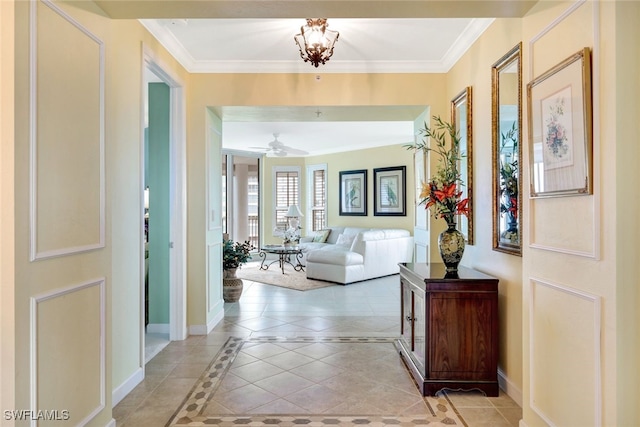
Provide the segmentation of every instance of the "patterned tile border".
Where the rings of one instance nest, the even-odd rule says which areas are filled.
[[[370,338],[354,337],[263,337],[243,338],[231,337],[226,343],[196,383],[179,408],[164,427],[189,427],[215,425],[221,427],[229,427],[242,425],[251,426],[276,426],[283,427],[304,425],[313,427],[334,426],[356,426],[365,425],[369,427],[387,426],[388,425],[404,427],[421,425],[440,426],[467,426],[451,402],[443,395],[424,397],[431,413],[423,416],[389,416],[317,415],[286,415],[246,416],[236,415],[202,416],[202,412],[217,389],[221,381],[245,343],[266,342],[289,342],[294,343],[305,342],[358,343],[393,343],[395,338],[375,337]]]

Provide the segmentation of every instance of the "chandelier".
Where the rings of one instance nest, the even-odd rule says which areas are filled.
[[[309,62],[317,68],[320,63],[324,64],[329,60],[333,53],[334,43],[338,40],[339,34],[337,31],[328,30],[327,18],[307,18],[306,25],[301,27],[301,33],[294,37],[295,41],[299,47],[301,57],[305,62]]]

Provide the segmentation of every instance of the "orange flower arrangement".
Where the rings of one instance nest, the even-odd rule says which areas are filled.
[[[432,151],[440,156],[439,167],[434,175],[428,183],[422,182],[420,197],[420,204],[424,204],[426,209],[435,208],[432,212],[436,217],[444,218],[448,224],[455,223],[455,215],[469,215],[468,198],[461,199],[462,193],[460,189],[463,184],[461,180],[458,165],[463,154],[460,153],[460,139],[452,124],[445,122],[438,116],[432,116],[436,124],[434,128],[429,128],[425,122],[425,128],[421,132],[425,138],[432,138],[435,143],[435,148],[430,148],[425,141],[405,146],[409,149],[428,151]],[[450,136],[451,142],[450,147],[447,148],[445,134]]]

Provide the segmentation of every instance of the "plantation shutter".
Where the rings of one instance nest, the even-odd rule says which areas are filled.
[[[312,230],[315,231],[325,228],[326,222],[326,174],[324,169],[313,170],[313,196],[312,219]]]
[[[298,172],[292,171],[278,171],[276,174],[276,226],[281,229],[286,229],[288,225],[285,215],[288,209],[289,205],[297,205],[299,198],[299,176]]]

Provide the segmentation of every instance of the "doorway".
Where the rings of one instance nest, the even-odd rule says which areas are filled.
[[[141,315],[142,319],[140,359],[142,367],[170,341],[185,339],[187,335],[186,322],[186,198],[185,107],[184,103],[183,84],[173,76],[145,49],[143,57],[143,92],[144,106],[143,143],[141,149],[142,164],[143,212],[141,220],[145,231],[141,249],[144,261],[141,279]]]
[[[170,220],[169,216],[170,196],[170,87],[149,71],[147,79],[147,126],[145,130],[144,180],[145,206],[145,362],[147,362],[162,350],[169,342],[170,317],[169,312],[169,293],[170,273],[169,269],[170,249]]]
[[[261,159],[259,154],[223,151],[222,166],[223,179],[222,184],[222,232],[227,234],[235,241],[249,241],[254,248],[258,249],[260,241],[260,167]]]

